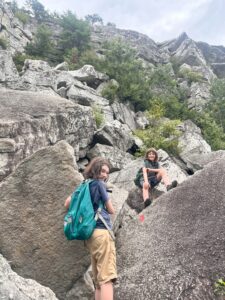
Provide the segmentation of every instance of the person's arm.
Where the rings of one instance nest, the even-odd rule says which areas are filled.
[[[64,206],[68,209],[70,205],[71,199],[71,195],[68,197],[67,198],[65,201]]]
[[[112,202],[109,198],[109,200],[105,202],[105,206],[109,214],[115,214],[115,210],[112,204]]]
[[[160,167],[159,169],[155,169],[147,168],[148,172],[153,172],[158,173],[160,171]]]

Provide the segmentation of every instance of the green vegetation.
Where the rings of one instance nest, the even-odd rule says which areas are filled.
[[[85,20],[89,23],[93,25],[93,24],[98,23],[102,25],[103,25],[103,19],[97,14],[92,14],[94,15],[89,15],[85,16]]]
[[[105,120],[104,121],[104,116],[102,111],[101,108],[97,107],[99,106],[95,106],[91,109],[93,109],[93,112],[97,128],[99,128],[103,125]]]
[[[203,80],[203,75],[200,73],[196,71],[191,70],[188,68],[182,68],[182,70],[180,70],[178,74],[182,77],[187,80],[188,84],[191,84],[193,82],[202,82]]]
[[[32,43],[29,43],[26,47],[26,54],[30,55],[34,59],[41,59],[49,61],[49,62],[54,61],[54,47],[53,43],[51,39],[52,33],[49,28],[45,25],[43,24],[38,27],[36,34]]]
[[[15,0],[9,4],[17,17],[24,24],[29,23],[29,18],[33,16],[42,24],[38,28],[32,42],[27,45],[25,54],[18,53],[13,57],[18,70],[21,72],[25,58],[40,59],[47,61],[52,65],[66,61],[71,69],[81,68],[85,64],[91,64],[99,71],[107,74],[111,79],[115,79],[119,85],[109,83],[102,93],[111,103],[116,99],[122,102],[130,102],[136,111],[140,110],[146,111],[151,125],[146,131],[138,131],[137,135],[143,139],[146,147],[153,146],[162,148],[171,153],[177,153],[177,135],[176,124],[181,120],[191,119],[202,131],[203,137],[211,146],[213,150],[225,149],[225,79],[217,79],[213,82],[211,90],[211,100],[201,113],[187,107],[187,90],[180,88],[177,81],[177,77],[183,77],[189,84],[203,81],[203,75],[183,66],[180,71],[181,61],[176,57],[171,58],[170,64],[158,65],[153,68],[146,68],[138,58],[137,51],[120,39],[116,39],[105,43],[99,57],[90,45],[90,24],[103,24],[102,18],[96,14],[86,16],[85,21],[79,18],[69,10],[61,15],[55,13],[49,14],[38,0],[27,0],[27,7],[31,10],[19,9]],[[60,25],[62,31],[56,39],[49,28],[48,23]],[[97,126],[101,126],[103,116],[98,107],[94,109]],[[0,48],[7,49],[7,42],[4,38],[0,38]],[[161,121],[167,117],[171,120]],[[116,26],[108,22],[108,26]]]
[[[8,45],[7,40],[4,38],[0,38],[0,47],[4,50],[6,50]]]
[[[50,16],[49,15],[49,14],[45,9],[43,5],[37,0],[27,0],[26,3],[26,7],[31,10],[30,11],[38,22],[41,23],[48,20]]]
[[[104,59],[98,62],[98,66],[101,71],[106,73],[110,78],[114,78],[119,84],[119,88],[116,90],[116,94],[121,102],[131,102],[136,110],[144,110],[148,107],[149,103],[150,95],[150,91],[148,82],[147,77],[147,72],[142,65],[140,61],[137,60],[137,55],[136,51],[120,40],[120,39],[105,43],[104,48]]]
[[[152,109],[147,112],[146,115],[150,123],[147,129],[141,130],[136,130],[135,134],[143,141],[144,145],[140,152],[141,156],[145,153],[148,148],[153,147],[157,149],[162,149],[169,153],[173,155],[177,155],[180,151],[178,145],[178,137],[181,135],[177,127],[180,123],[180,120],[170,120],[163,118],[165,113],[165,109],[161,103],[155,101],[154,106],[152,106]]]
[[[17,10],[15,13],[15,17],[17,17],[23,24],[24,25],[28,23],[29,19],[30,18],[28,14],[20,10]]]
[[[88,23],[82,20],[80,20],[70,11],[65,12],[60,18],[59,22],[62,28],[62,32],[60,36],[60,38],[59,45],[62,52],[65,53],[69,50],[73,48],[77,48],[79,55],[83,51],[88,49],[89,48],[90,36],[90,29]]]
[[[221,296],[225,296],[225,280],[221,278],[222,279],[218,279],[214,285],[214,293],[217,295]]]

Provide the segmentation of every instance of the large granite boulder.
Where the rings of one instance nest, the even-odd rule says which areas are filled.
[[[120,170],[126,166],[127,164],[133,160],[133,156],[132,155],[128,153],[123,151],[116,147],[105,145],[100,144],[96,144],[95,146],[88,151],[87,156],[90,159],[95,158],[93,157],[100,156],[106,158],[110,163],[112,172]]]
[[[84,65],[83,67],[77,70],[71,71],[69,71],[69,75],[70,74],[76,79],[82,82],[84,82],[89,86],[94,87],[92,88],[97,88],[99,84],[103,82],[108,80],[110,78],[105,74],[101,73],[95,70],[95,68],[91,65]]]
[[[133,130],[137,129],[136,118],[136,114],[135,116],[134,109],[133,111],[128,103],[126,104],[121,103],[121,102],[116,101],[112,104],[112,108],[114,115],[115,119],[119,121],[124,124],[126,124],[129,126],[130,130],[135,131]]]
[[[116,147],[125,152],[133,146],[135,142],[133,136],[132,138],[131,132],[128,126],[119,122],[120,121],[114,120],[113,122],[109,123],[108,122],[101,128],[95,132],[93,141],[96,143],[103,144]]]
[[[59,299],[65,299],[66,292],[70,290],[72,284],[80,278],[86,270],[89,264],[89,257],[82,241],[67,241],[63,233],[63,219],[66,212],[64,205],[64,201],[71,193],[76,185],[82,181],[82,177],[76,169],[73,153],[73,149],[67,142],[62,141],[53,146],[44,148],[38,151],[19,165],[13,174],[8,177],[0,184],[0,192],[1,196],[0,205],[0,239],[1,251],[5,258],[10,261],[13,269],[21,276],[27,278],[31,278],[46,286],[50,287],[56,294]]]
[[[179,125],[179,128],[182,133],[180,137],[179,136],[179,141],[178,145],[181,150],[179,154],[180,158],[186,163],[191,162],[191,158],[192,156],[197,154],[201,155],[212,152],[211,151],[211,147],[202,137],[200,128],[195,125],[191,120],[186,120],[188,121],[183,122],[183,124]]]
[[[223,150],[217,150],[219,151],[215,151],[201,154],[194,154],[190,156],[186,163],[187,164],[187,168],[193,172],[195,172],[201,169],[206,165],[211,162],[222,159],[225,159],[225,151]]]
[[[0,299],[26,300],[41,300],[45,299],[52,300],[57,300],[55,295],[49,288],[42,286],[35,281],[30,279],[25,279],[21,277],[11,270],[11,268],[9,264],[0,253]]]
[[[15,167],[18,163],[42,147],[54,144],[58,141],[64,139],[68,141],[74,148],[74,152],[76,156],[77,160],[81,157],[85,156],[90,143],[93,137],[95,128],[95,122],[91,108],[78,105],[70,101],[57,96],[52,96],[39,93],[20,91],[2,89],[0,100],[0,180],[8,175]]]
[[[119,280],[115,292],[115,300],[146,299],[162,300],[168,299],[196,300],[200,299],[209,300],[221,299],[214,294],[213,287],[216,280],[224,277],[225,262],[224,258],[225,254],[225,236],[223,231],[225,210],[224,193],[225,178],[224,176],[225,160],[221,159],[213,163],[208,164],[203,170],[196,173],[190,179],[185,181],[176,188],[163,195],[143,212],[124,223],[117,236],[117,251]]]
[[[14,82],[18,80],[19,76],[18,72],[12,59],[11,53],[8,51],[0,50],[0,83],[2,84],[6,82]]]

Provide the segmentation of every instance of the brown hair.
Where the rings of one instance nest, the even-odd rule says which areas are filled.
[[[151,151],[152,152],[155,154],[155,158],[154,161],[158,161],[158,154],[155,148],[152,148],[148,149],[145,155],[145,159],[148,159],[148,155]]]
[[[107,159],[101,158],[102,157],[97,157],[93,159],[92,159],[88,165],[85,169],[83,174],[85,179],[91,178],[95,179],[99,179],[98,178],[101,172],[102,166],[106,165],[110,170],[110,165]]]

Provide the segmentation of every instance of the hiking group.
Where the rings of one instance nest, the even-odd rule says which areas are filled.
[[[84,175],[85,181],[75,190],[73,194],[66,199],[65,204],[68,212],[64,219],[64,233],[69,240],[76,239],[85,240],[85,244],[90,253],[91,257],[92,271],[95,288],[95,300],[113,300],[113,282],[117,280],[116,259],[116,253],[113,233],[112,232],[112,226],[110,218],[110,214],[114,214],[115,212],[112,202],[109,197],[106,187],[106,183],[110,170],[110,164],[106,159],[99,157],[95,157],[89,164],[84,171]],[[149,206],[151,202],[149,195],[149,190],[153,188],[162,180],[166,186],[167,190],[174,188],[177,184],[176,180],[171,183],[165,169],[159,167],[157,150],[150,148],[146,153],[143,166],[139,171],[135,184],[142,188],[143,192],[143,198],[145,207]]]

